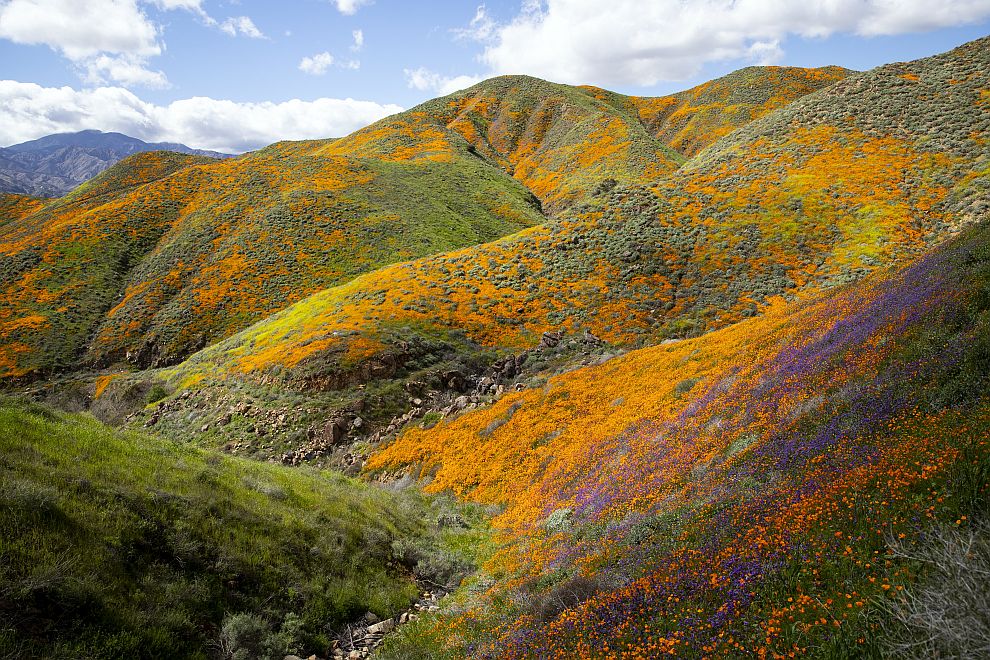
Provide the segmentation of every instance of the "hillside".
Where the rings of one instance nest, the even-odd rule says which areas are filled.
[[[333,142],[282,143],[235,159],[208,162],[160,152],[132,156],[62,199],[51,201],[34,213],[9,222],[10,231],[0,241],[3,263],[0,272],[0,340],[5,347],[4,375],[13,376],[73,366],[88,349],[88,360],[107,363],[126,358],[139,366],[175,360],[309,294],[385,264],[493,239],[544,220],[528,190],[460,147],[438,159],[331,156],[320,153]],[[166,161],[182,167],[160,167]]]
[[[198,354],[165,376],[173,386],[286,387],[305,393],[333,392],[345,407],[357,384],[374,382],[380,396],[405,399],[400,385],[421,379],[423,368],[479,373],[478,362],[492,364],[495,353],[535,348],[545,332],[561,331],[580,338],[585,331],[609,343],[627,346],[694,336],[758,314],[776,296],[795,298],[860,278],[878,267],[906,263],[986,214],[990,157],[984,136],[990,128],[988,41],[982,39],[940,56],[857,74],[750,123],[703,151],[653,187],[617,187],[578,213],[482,246],[388,267],[319,293]],[[379,421],[386,423],[396,404],[381,400]]]
[[[87,417],[68,415],[12,400],[0,400],[0,526],[0,653],[5,657],[217,657],[281,658],[289,652],[317,652],[326,657],[336,635],[370,611],[384,619],[405,610],[421,593],[415,579],[446,581],[470,565],[471,556],[453,547],[478,540],[480,532],[461,527],[440,529],[435,522],[444,515],[464,521],[452,506],[407,492],[397,495],[335,474],[287,469],[201,451],[150,436],[114,432]]]
[[[793,67],[759,66],[745,68],[687,90],[664,97],[646,97],[626,96],[593,87],[584,88],[594,96],[623,108],[638,117],[649,132],[662,142],[689,158],[736,129],[781,107],[796,99],[841,80],[855,72],[839,67],[803,68]]]
[[[485,570],[499,581],[490,590],[461,602],[449,616],[395,642],[391,657],[449,657],[517,658],[536,657],[723,657],[736,656],[888,657],[894,645],[917,643],[965,658],[964,616],[984,617],[986,574],[953,573],[945,566],[968,547],[974,571],[989,559],[986,512],[990,499],[990,398],[990,226],[985,222],[903,270],[882,274],[790,306],[776,301],[765,315],[695,339],[641,350],[551,379],[543,386],[508,395],[487,409],[462,414],[429,430],[412,428],[365,466],[431,476],[425,489],[506,507],[494,522],[505,546]],[[913,619],[905,615],[911,604],[939,607]]]
[[[150,155],[132,157],[69,195],[12,221],[11,232],[0,244],[0,377],[31,377],[84,364],[104,366],[123,361],[141,368],[173,363],[313,293],[389,264],[492,240],[544,221],[546,216],[571,210],[620,184],[652,183],[672,172],[684,158],[647,131],[637,114],[618,104],[595,99],[584,90],[519,76],[498,78],[385,119],[342,139],[278,144],[237,158],[218,162],[182,161],[176,156]],[[774,103],[781,103],[815,87],[783,86]],[[771,69],[761,69],[737,81],[742,85],[777,76]],[[159,169],[164,162],[197,165]],[[731,116],[731,121],[749,121],[744,113]]]
[[[124,158],[137,153],[164,150],[193,155],[226,158],[227,154],[191,148],[177,143],[150,143],[118,133],[104,133],[93,129],[75,133],[55,134],[0,149],[0,193],[13,193],[44,197],[57,197],[65,194]]]
[[[334,139],[282,142],[229,160],[159,151],[133,154],[58,199],[0,193],[0,658],[30,657],[411,660],[734,658],[990,658],[990,35],[939,55],[870,69],[750,67],[668,97],[646,98],[516,76],[495,77]],[[497,25],[483,6],[454,39],[474,35],[487,58],[536,23],[555,30],[551,11],[526,6],[517,22]],[[299,63],[300,79],[353,66],[325,52]],[[440,73],[405,71],[411,86],[443,82]],[[365,44],[358,29],[350,53]]]

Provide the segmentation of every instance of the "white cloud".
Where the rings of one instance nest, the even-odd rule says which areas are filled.
[[[400,106],[350,99],[321,98],[312,101],[292,100],[279,103],[244,103],[201,97],[188,98],[163,105],[147,103],[128,90],[120,87],[102,87],[88,90],[44,87],[31,83],[3,80],[0,84],[0,144],[9,145],[57,132],[67,132],[93,128],[108,131],[117,131],[149,141],[180,142],[194,147],[236,152],[252,149],[283,139],[302,139],[341,136],[390,114],[401,111]]]
[[[87,83],[113,82],[125,85],[139,85],[159,88],[169,86],[164,73],[148,69],[147,58],[161,54],[163,49],[158,28],[138,6],[134,0],[89,0],[82,2],[71,0],[10,0],[0,4],[0,37],[19,44],[46,45],[59,53],[73,64]],[[160,0],[164,2],[190,4],[192,0]]]
[[[213,25],[217,22],[210,17],[202,7],[203,0],[149,0],[155,5],[164,10],[185,10],[195,14],[204,20],[208,24]]]
[[[355,70],[359,70],[361,66],[360,60],[352,59],[337,63],[343,69]]]
[[[333,0],[333,3],[341,14],[352,15],[356,13],[360,7],[370,4],[374,0]]]
[[[481,81],[481,77],[463,75],[452,77],[444,76],[423,67],[413,70],[405,69],[404,73],[409,87],[417,90],[434,92],[440,95],[445,95],[471,86]]]
[[[485,41],[491,38],[496,32],[498,25],[489,14],[485,5],[481,5],[476,8],[475,15],[470,22],[468,28],[462,28],[454,29],[453,32],[458,39],[471,39],[479,41]]]
[[[334,57],[328,52],[323,52],[312,56],[302,58],[298,66],[299,70],[312,75],[323,75],[334,62]]]
[[[89,0],[82,2],[75,0],[10,0],[0,6],[0,37],[21,44],[43,44],[55,49],[74,62],[102,53],[127,54],[146,57],[160,54],[162,49],[157,28],[139,8],[134,0]]]
[[[351,50],[355,52],[359,51],[363,48],[364,42],[364,37],[363,30],[360,29],[352,31],[353,42],[351,46]]]
[[[262,33],[248,16],[238,16],[229,18],[219,24],[221,30],[231,36],[235,36],[240,35],[252,38],[263,39],[267,37]]]
[[[990,0],[824,0],[793,0],[774,2],[763,0],[651,0],[611,0],[604,12],[600,0],[526,0],[519,15],[506,24],[495,24],[482,5],[469,26],[456,32],[459,36],[477,39],[487,44],[481,58],[491,74],[527,73],[565,83],[626,84],[651,85],[663,80],[681,80],[696,74],[706,62],[745,59],[760,62],[775,62],[782,54],[780,44],[787,36],[824,37],[838,33],[868,36],[911,33],[976,22],[990,17]]]
[[[83,63],[85,81],[95,84],[100,84],[110,81],[118,82],[126,86],[141,86],[155,88],[167,88],[169,84],[165,74],[160,71],[152,71],[146,68],[144,61],[140,58],[128,55],[111,56],[107,54],[85,59]]]

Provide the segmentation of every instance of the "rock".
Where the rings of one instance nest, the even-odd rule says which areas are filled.
[[[464,391],[466,388],[467,382],[463,373],[456,370],[452,370],[443,373],[441,379],[446,386],[450,389],[460,392]]]
[[[453,407],[457,410],[461,410],[465,408],[469,404],[470,400],[467,396],[461,395],[454,399],[453,403]]]
[[[324,430],[324,437],[326,441],[332,444],[338,444],[344,439],[346,432],[346,421],[342,418],[334,418],[326,423]]]
[[[354,418],[352,425],[355,429],[361,429],[364,424],[364,420],[360,417],[359,416]]]
[[[362,618],[362,621],[367,624],[375,624],[381,621],[379,617],[372,612],[368,611]]]
[[[423,400],[419,398],[412,398],[411,402],[413,406],[419,407],[423,405]]]
[[[284,656],[283,660],[302,660],[304,659],[294,654],[290,654]]]
[[[563,332],[559,331],[555,332],[548,331],[543,333],[539,346],[545,348],[554,348],[559,344],[563,337]]]
[[[392,631],[395,627],[395,621],[392,619],[387,619],[368,627],[368,633],[375,635],[383,635]]]
[[[200,429],[200,433],[206,433],[210,428],[210,424],[206,422]]]
[[[347,656],[348,660],[359,660],[363,657],[361,651],[357,650],[351,650]]]

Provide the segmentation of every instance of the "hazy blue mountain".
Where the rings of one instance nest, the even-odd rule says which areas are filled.
[[[56,134],[0,149],[0,192],[16,193],[47,197],[59,197],[124,158],[135,153],[162,150],[221,158],[229,157],[229,155],[213,151],[194,149],[180,143],[150,143],[119,133],[88,130],[74,133]]]

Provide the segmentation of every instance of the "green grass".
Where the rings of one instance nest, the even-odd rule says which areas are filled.
[[[217,653],[222,632],[247,621],[262,631],[262,642],[249,653],[276,656],[290,652],[327,654],[331,633],[370,610],[384,618],[404,609],[419,591],[412,574],[427,565],[436,573],[464,571],[473,563],[468,548],[484,533],[479,514],[468,517],[473,526],[438,529],[437,512],[451,509],[450,502],[431,503],[413,492],[393,493],[331,473],[291,469],[222,456],[145,435],[115,432],[88,417],[58,413],[32,404],[0,399],[0,627],[0,657],[206,657]]]

